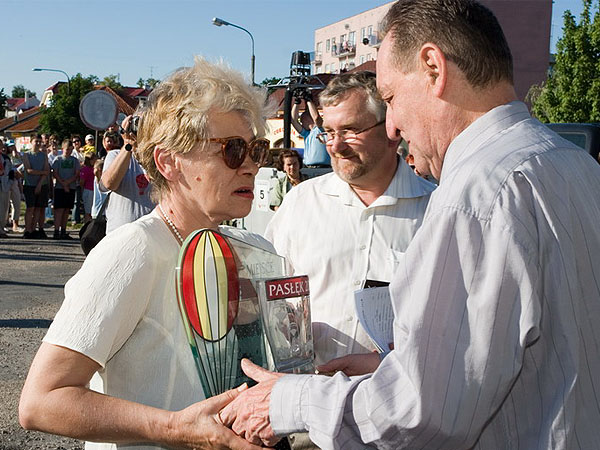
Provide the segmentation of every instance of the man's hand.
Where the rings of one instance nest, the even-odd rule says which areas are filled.
[[[263,447],[251,444],[224,426],[219,417],[219,411],[241,394],[239,393],[248,388],[244,385],[237,389],[234,389],[190,406],[182,411],[175,413],[171,428],[178,437],[175,441],[176,448],[221,449],[248,450],[257,450]]]
[[[324,364],[317,367],[318,372],[322,374],[331,374],[337,371],[342,371],[348,376],[362,375],[374,372],[377,368],[381,361],[379,353],[375,352],[360,354],[353,354],[334,359]]]
[[[276,381],[284,375],[270,372],[252,363],[247,359],[243,359],[241,363],[244,373],[259,383],[257,385],[243,392],[220,412],[219,416],[225,426],[231,427],[235,433],[252,443],[258,445],[263,444],[270,447],[276,444],[280,440],[275,435],[270,425],[269,412],[269,407],[271,391]]]

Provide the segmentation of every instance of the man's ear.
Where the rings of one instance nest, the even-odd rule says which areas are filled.
[[[176,157],[169,151],[156,145],[154,149],[154,161],[156,166],[158,170],[165,179],[169,181],[175,181],[179,176],[179,171]]]
[[[441,97],[445,89],[448,73],[448,62],[445,55],[438,46],[432,43],[425,43],[421,48],[418,55],[418,60],[419,68],[426,78],[432,93],[437,97]]]

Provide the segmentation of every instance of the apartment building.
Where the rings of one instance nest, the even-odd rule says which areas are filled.
[[[550,57],[550,37],[552,6],[552,0],[479,0],[494,12],[502,26],[512,52],[514,61],[515,86],[519,99],[524,99],[531,85],[543,82],[546,78]],[[313,73],[339,73],[343,70],[350,70],[370,60],[376,60],[381,38],[379,31],[381,21],[394,2],[390,2],[315,30],[314,57],[312,63]]]

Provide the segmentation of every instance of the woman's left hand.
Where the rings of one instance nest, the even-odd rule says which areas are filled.
[[[242,392],[248,388],[245,384],[236,389],[229,390],[224,393],[195,404],[175,414],[175,420],[172,427],[173,432],[178,435],[179,448],[214,449],[253,450],[257,450],[264,447],[254,445],[237,435],[230,429],[224,426],[219,416],[219,411],[234,400]]]

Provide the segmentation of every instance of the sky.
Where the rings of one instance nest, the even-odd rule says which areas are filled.
[[[67,81],[61,73],[31,71],[33,67],[60,69],[72,76],[78,73],[97,76],[101,79],[110,74],[118,75],[122,85],[135,86],[140,77],[161,79],[179,67],[192,65],[194,55],[200,54],[214,61],[221,59],[250,76],[251,39],[244,31],[231,27],[216,27],[211,22],[215,16],[248,29],[255,38],[256,69],[255,82],[268,78],[288,76],[291,55],[295,50],[312,51],[314,46],[314,30],[386,3],[381,0],[234,0],[0,0],[0,15],[3,25],[3,37],[0,49],[0,86],[9,96],[13,86],[20,84],[35,92],[39,99],[47,87],[58,81]],[[551,51],[561,34],[563,13],[567,8],[579,18],[582,9],[581,0],[554,0],[553,10]]]

